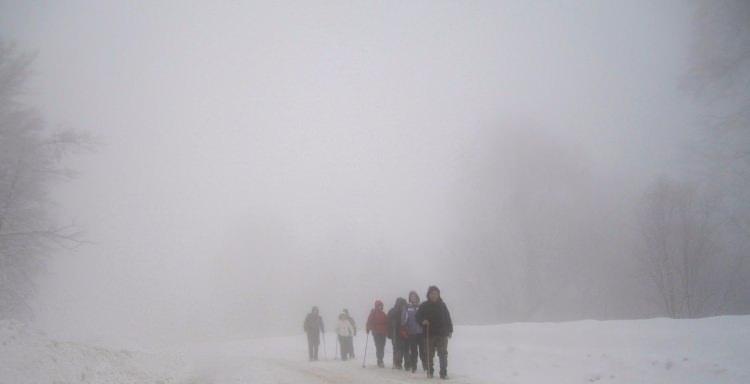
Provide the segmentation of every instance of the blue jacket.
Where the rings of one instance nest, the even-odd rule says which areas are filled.
[[[408,335],[417,335],[423,333],[423,329],[421,325],[416,319],[416,315],[420,305],[409,304],[403,312],[402,320],[401,324],[406,326]]]

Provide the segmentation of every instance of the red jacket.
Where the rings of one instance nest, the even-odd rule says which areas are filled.
[[[368,318],[366,326],[368,332],[371,331],[375,334],[386,335],[388,327],[388,318],[383,310],[376,309],[372,309]]]

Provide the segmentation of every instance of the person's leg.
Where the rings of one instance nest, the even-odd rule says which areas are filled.
[[[430,335],[425,335],[425,344],[427,344],[427,363],[429,376],[432,377],[434,374],[434,365],[435,367],[434,361],[436,349],[436,341],[437,337]]]
[[[418,335],[411,335],[410,338],[409,351],[411,368],[413,372],[416,371],[419,351],[419,340]]]
[[[307,333],[308,352],[309,356],[309,360],[312,361],[314,356],[313,355],[313,344],[312,335],[309,333]]]
[[[382,335],[374,334],[374,338],[376,346],[376,355],[378,363],[378,366],[382,367],[384,365],[383,362],[384,355],[385,339],[385,335]]]
[[[436,346],[439,359],[440,367],[440,377],[443,378],[447,377],[448,353],[447,349],[448,343],[448,338],[444,336],[436,338],[438,342]]]
[[[345,336],[339,336],[339,340],[341,353],[341,359],[343,360],[347,360],[349,356],[348,349],[348,344],[347,337]]]
[[[379,360],[381,365],[385,364],[384,363],[384,353],[386,342],[386,337],[385,335],[381,335],[380,338],[381,339],[380,346]]]
[[[423,334],[418,334],[417,336],[418,344],[418,351],[419,357],[423,370],[424,371],[428,371],[426,355],[427,357],[427,351],[425,345],[425,335]]]
[[[416,370],[417,350],[417,342],[414,334],[409,337],[409,341],[407,347],[407,354],[409,362],[409,368],[412,372]]]
[[[400,338],[401,337],[396,336],[397,340],[397,355],[398,353],[397,361],[397,365],[399,369],[406,366],[405,355],[405,343],[404,339]]]
[[[337,340],[339,344],[340,348],[339,347],[340,351],[341,360],[343,361],[347,360],[347,353],[345,337],[343,336],[338,335]]]
[[[408,338],[403,340],[404,369],[407,370],[411,370],[411,362],[410,343],[410,339]]]
[[[400,365],[398,349],[398,341],[396,336],[391,339],[392,343],[392,368],[395,369],[401,369]]]
[[[406,369],[411,370],[414,366],[413,362],[412,361],[412,352],[413,338],[411,334],[406,341],[405,352],[405,357],[406,361],[405,366]]]
[[[349,358],[353,359],[354,357],[354,336],[350,336],[346,338],[346,345],[349,350]]]
[[[320,341],[319,337],[315,337],[313,341],[314,341],[313,347],[314,345],[313,352],[314,357],[313,359],[317,361],[318,360],[318,356]]]
[[[355,358],[354,350],[353,337],[351,336],[349,337],[348,338],[348,349],[350,357],[353,359]]]
[[[409,351],[408,340],[406,339],[401,339],[401,347],[402,359],[405,369],[409,365],[409,361],[408,357],[409,355]]]

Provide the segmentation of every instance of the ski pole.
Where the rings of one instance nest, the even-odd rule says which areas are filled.
[[[335,349],[335,351],[334,360],[338,360],[338,346],[340,342],[340,336],[339,338],[337,334]]]
[[[326,340],[326,335],[327,334],[323,333],[323,337],[324,353],[324,357],[327,361],[327,357]]]
[[[367,349],[369,338],[369,332],[368,330],[366,338],[365,349],[363,355],[363,362],[362,366],[364,369],[366,365],[365,365]]]

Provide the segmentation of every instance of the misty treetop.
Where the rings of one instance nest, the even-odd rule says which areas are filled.
[[[55,248],[73,247],[82,243],[81,232],[73,225],[62,223],[55,218],[52,189],[55,183],[72,178],[76,173],[63,165],[63,158],[76,151],[89,150],[93,147],[90,138],[84,133],[68,129],[54,131],[49,129],[40,113],[23,101],[25,87],[30,75],[34,55],[20,52],[14,45],[0,41],[0,318],[11,317],[27,317],[31,314],[28,303],[34,291],[34,279],[44,262],[44,257]]]

